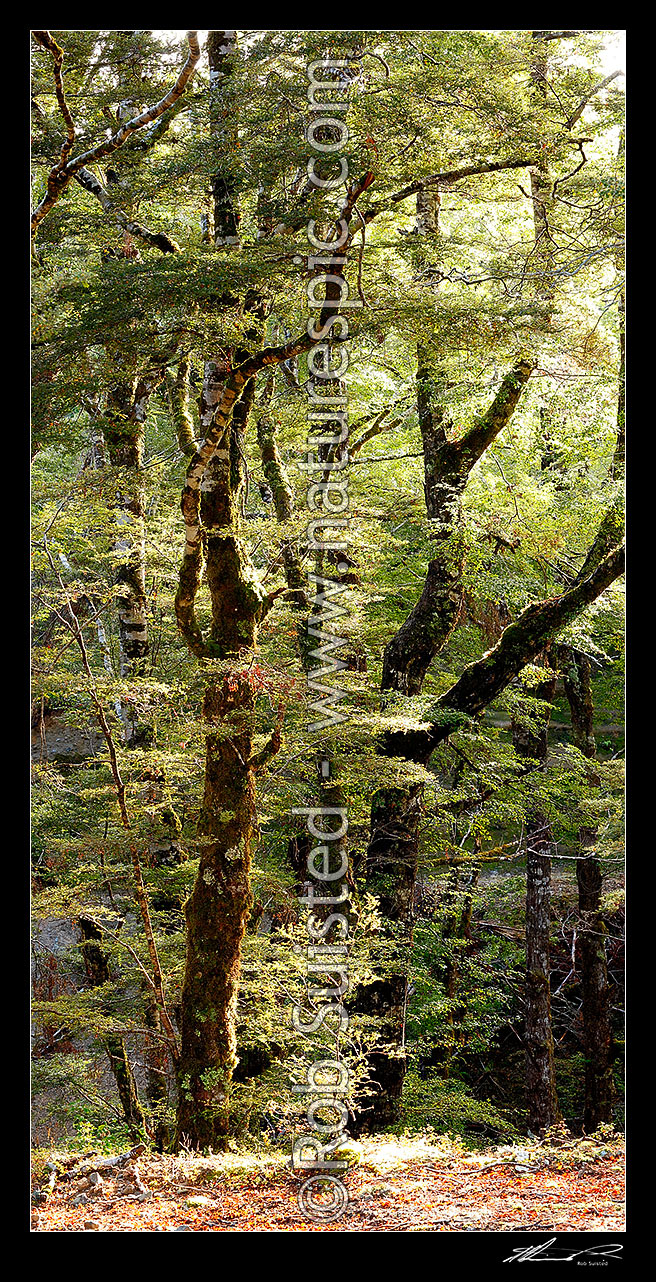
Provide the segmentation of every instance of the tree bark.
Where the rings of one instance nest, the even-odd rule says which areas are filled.
[[[431,662],[447,642],[457,621],[462,603],[462,498],[470,473],[484,452],[509,422],[534,366],[529,358],[521,358],[505,377],[488,411],[460,441],[448,441],[443,423],[443,410],[431,403],[430,368],[418,367],[418,411],[424,449],[425,488],[427,514],[432,524],[432,537],[438,544],[437,555],[429,562],[424,588],[416,606],[384,650],[382,690],[395,689],[410,695],[419,693]]]
[[[202,443],[190,460],[182,503],[187,536],[175,606],[179,627],[193,654],[222,661],[224,669],[207,683],[202,712],[207,725],[204,793],[199,824],[200,862],[195,887],[186,905],[187,949],[181,1004],[181,1041],[175,1147],[225,1150],[231,1130],[230,1091],[237,1060],[236,1014],[242,945],[252,905],[250,878],[256,771],[267,752],[253,753],[254,688],[247,661],[256,644],[258,625],[269,604],[240,535],[240,514],[247,477],[242,443],[255,391],[255,369],[236,378],[228,374],[261,346],[261,327],[266,307],[257,292],[247,291],[242,308],[251,318],[245,337],[249,345],[206,362],[200,408]],[[213,238],[216,247],[235,247],[238,243],[239,214],[234,166],[234,118],[229,125],[229,79],[234,66],[236,32],[210,32],[208,37],[210,76],[210,129],[221,158],[212,180]],[[203,570],[210,598],[212,622],[207,639],[196,622],[194,609]],[[279,732],[274,730],[269,745],[272,754],[279,744]]]
[[[253,685],[241,657],[253,651],[266,598],[238,533],[241,474],[228,446],[218,450],[206,465],[200,508],[203,557],[212,610],[212,628],[204,652],[229,663],[228,673],[209,682],[202,711],[211,728],[206,741],[205,784],[200,822],[201,858],[195,887],[186,905],[187,948],[181,1022],[181,1051],[176,1146],[187,1144],[201,1149],[226,1147],[230,1130],[229,1089],[236,1063],[236,1007],[242,943],[251,909],[250,868],[255,796],[252,724],[255,702]]]
[[[276,428],[270,414],[264,409],[259,418],[257,424],[257,435],[262,461],[264,475],[272,493],[274,508],[278,522],[282,524],[290,520],[293,510],[294,495],[279,452],[276,436]],[[291,603],[299,608],[307,605],[307,577],[302,568],[297,542],[286,537],[281,544],[281,556],[285,577],[289,591],[294,595],[287,596]]]
[[[227,677],[208,688],[203,707],[204,717],[218,729],[207,736],[205,785],[200,825],[201,858],[195,887],[186,905],[187,953],[181,1008],[181,1056],[178,1073],[179,1095],[175,1147],[185,1144],[195,1148],[219,1150],[226,1147],[230,1131],[230,1085],[237,1062],[236,1011],[241,949],[251,908],[250,869],[254,796],[254,774],[250,763],[252,744],[248,722],[254,703],[250,682],[233,669]]]
[[[116,518],[121,530],[115,546],[118,560],[115,579],[120,591],[117,603],[120,651],[120,675],[124,677],[143,675],[148,651],[148,623],[146,606],[143,480],[143,450],[146,409],[151,388],[142,380],[134,380],[116,385],[108,395],[102,427],[110,463],[117,474]]]

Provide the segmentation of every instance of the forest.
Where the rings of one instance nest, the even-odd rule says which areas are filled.
[[[623,1231],[624,1022],[624,32],[601,30],[100,30],[31,31],[31,909],[31,1231]]]

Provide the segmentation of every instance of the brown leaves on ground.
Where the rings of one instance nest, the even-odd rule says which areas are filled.
[[[361,1161],[344,1176],[350,1199],[345,1215],[331,1224],[310,1223],[297,1207],[297,1193],[302,1181],[283,1154],[258,1159],[244,1154],[212,1157],[140,1155],[138,1160],[103,1169],[100,1183],[77,1173],[94,1167],[87,1157],[64,1172],[60,1154],[51,1156],[60,1171],[53,1190],[33,1212],[34,1232],[106,1231],[111,1232],[191,1231],[263,1232],[352,1231],[430,1231],[435,1232],[544,1230],[573,1231],[621,1231],[624,1227],[624,1154],[621,1140],[573,1140],[554,1146],[528,1142],[472,1154],[450,1140],[380,1136],[364,1142]]]

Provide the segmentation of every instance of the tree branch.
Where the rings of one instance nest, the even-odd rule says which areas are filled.
[[[392,207],[397,203],[425,189],[438,185],[447,185],[470,176],[520,168],[528,166],[533,162],[525,157],[520,159],[494,162],[483,162],[432,175],[422,180],[417,180],[368,209],[364,214],[365,223],[369,222],[380,213]]]
[[[90,693],[100,728],[107,745],[119,811],[123,828],[129,835],[129,844],[135,883],[135,896],[142,920],[149,955],[153,971],[153,983],[163,1024],[170,1039],[170,1053],[175,1064],[180,1059],[176,1034],[166,1004],[162,971],[151,920],[147,894],[144,882],[140,856],[133,835],[133,831],[126,800],[126,789],[119,769],[115,743],[102,702],[98,696],[88,658],[86,646],[79,624],[71,605],[69,594],[55,565],[45,535],[44,549],[53,574],[63,595],[70,619],[60,617],[77,642],[81,654],[83,667],[89,683]]]
[[[122,230],[126,231],[164,253],[175,253],[180,252],[180,246],[164,233],[154,233],[142,225],[132,220],[121,210],[115,207],[112,197],[95,176],[89,169],[83,167],[74,174],[76,181],[86,190],[95,196],[107,214],[114,217],[117,226]]]
[[[73,159],[67,159],[71,149],[67,142],[68,151],[64,160],[64,152],[48,176],[46,193],[31,217],[32,235],[34,235],[38,226],[76,174],[82,169],[121,147],[132,134],[162,116],[183,93],[200,57],[200,49],[196,31],[187,31],[189,53],[175,83],[163,98],[137,116],[123,123],[113,136]],[[34,33],[40,43],[54,52],[46,39],[50,39],[63,58],[63,54],[48,32]]]
[[[582,114],[586,106],[593,96],[604,88],[616,78],[624,73],[620,70],[616,70],[592,88],[588,94],[582,100],[578,106],[568,119],[565,125],[566,129],[571,130]]]
[[[261,751],[250,758],[247,765],[257,774],[262,772],[265,766],[279,750],[281,745],[281,731],[285,713],[285,709],[282,705],[278,710],[276,726],[267,742]]]
[[[498,643],[481,658],[467,666],[454,686],[439,698],[433,710],[434,720],[430,730],[406,731],[391,731],[384,737],[383,746],[387,755],[401,755],[411,760],[427,763],[434,749],[465,721],[481,712],[507,687],[510,682],[544,647],[554,634],[590,604],[623,573],[625,561],[624,545],[615,548],[603,558],[589,576],[559,596],[531,604],[504,630]]]
[[[523,355],[503,379],[500,387],[490,407],[466,435],[463,440],[456,443],[456,448],[471,461],[471,467],[477,461],[502,430],[513,414],[523,389],[536,365],[535,359]]]
[[[51,35],[49,31],[33,31],[35,38],[42,46],[50,51],[53,57],[53,72],[57,99],[67,130],[67,138],[62,148],[57,168],[63,167],[67,162],[74,143],[75,135],[75,128],[72,116],[65,97],[62,73],[62,66],[64,58],[64,52]]]

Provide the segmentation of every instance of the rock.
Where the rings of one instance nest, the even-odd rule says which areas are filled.
[[[84,1205],[88,1202],[89,1198],[88,1194],[84,1193],[80,1193],[71,1199],[71,1205],[75,1207],[76,1206]]]
[[[100,1231],[100,1226],[99,1222],[92,1220],[84,1220],[84,1227],[85,1231]]]
[[[331,1154],[331,1159],[346,1162],[349,1168],[359,1164],[362,1159],[363,1151],[360,1144],[352,1140],[348,1141],[334,1150]]]
[[[394,1192],[392,1185],[381,1183],[364,1184],[358,1193],[352,1194],[352,1200],[368,1200],[380,1196],[388,1196]]]

